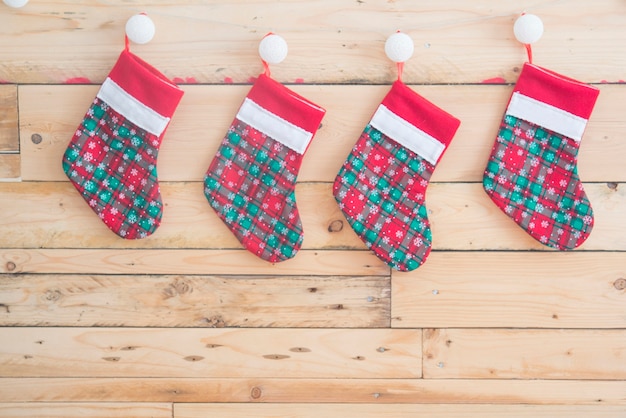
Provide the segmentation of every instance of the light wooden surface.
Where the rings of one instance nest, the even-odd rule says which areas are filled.
[[[0,4],[0,289],[0,417],[352,417],[625,417],[626,411],[626,115],[626,3],[617,0],[424,2],[379,0],[127,2],[33,0],[17,11]],[[540,246],[496,208],[481,189],[481,177],[506,104],[526,54],[512,36],[512,24],[521,11],[539,14],[546,31],[534,48],[535,63],[599,87],[601,92],[580,147],[579,172],[595,212],[595,227],[589,239],[577,251],[559,252]],[[405,65],[404,80],[415,90],[462,120],[461,127],[433,175],[426,199],[435,247],[425,265],[410,273],[394,272],[371,253],[348,226],[332,196],[331,186],[338,169],[397,74],[383,52],[384,40],[399,28],[415,39],[415,56]],[[185,94],[160,149],[158,167],[164,206],[163,224],[151,238],[128,242],[109,232],[82,200],[61,171],[61,154],[123,45],[123,26],[132,14],[145,11],[154,19],[158,31],[152,43],[132,46],[133,51],[182,85]],[[295,191],[305,233],[303,249],[290,261],[271,265],[246,252],[211,210],[202,192],[202,177],[254,77],[263,70],[257,54],[258,42],[270,30],[286,38],[290,53],[284,63],[272,66],[272,76],[328,110],[304,160]]]

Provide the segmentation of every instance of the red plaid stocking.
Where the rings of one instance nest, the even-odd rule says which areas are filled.
[[[348,221],[356,233],[379,258],[397,270],[410,271],[424,263],[431,249],[432,237],[425,202],[425,194],[431,175],[458,128],[460,121],[417,94],[398,79],[385,97],[344,163],[334,182],[333,193]]]
[[[183,94],[180,89],[154,68],[133,54],[126,48],[120,55],[70,142],[63,158],[63,169],[72,183],[92,209],[113,232],[127,239],[143,238],[153,233],[159,225],[162,215],[162,202],[157,179],[156,161],[163,134]]]
[[[596,88],[571,79],[532,64],[526,63],[512,94],[484,173],[483,184],[486,192],[497,206],[535,239],[548,246],[561,250],[573,249],[582,244],[590,234],[594,220],[591,206],[577,172],[577,154],[586,124],[595,104],[599,92]]]
[[[302,226],[294,195],[295,183],[303,157],[326,111],[262,73],[246,97],[206,174],[204,184],[204,192],[211,206],[247,250],[267,261],[277,262],[292,258],[301,247],[303,236]]]

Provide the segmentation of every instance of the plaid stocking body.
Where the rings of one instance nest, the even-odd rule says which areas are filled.
[[[206,173],[204,184],[204,192],[212,208],[247,250],[268,262],[277,262],[292,258],[301,247],[303,239],[303,229],[294,194],[296,181],[304,154],[324,114],[323,110],[265,75],[261,75],[247,96]]]
[[[393,85],[350,153],[335,179],[333,193],[346,218],[356,233],[379,258],[397,270],[410,271],[424,263],[431,249],[432,237],[425,201],[426,188],[437,163],[447,148],[459,125],[459,121],[423,98],[399,81]]]
[[[495,204],[529,234],[543,244],[561,250],[574,249],[586,240],[592,230],[594,221],[592,208],[577,172],[577,154],[587,120],[594,106],[598,93],[596,89],[531,64],[526,64],[515,88],[502,122],[483,177],[483,187]]]
[[[64,153],[62,167],[71,182],[91,208],[110,229],[121,237],[129,239],[144,238],[153,233],[161,223],[163,206],[157,178],[156,161],[163,134],[182,96],[182,91],[153,68],[125,49],[92,103]]]

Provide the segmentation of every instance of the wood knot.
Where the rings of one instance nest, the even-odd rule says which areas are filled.
[[[168,287],[163,290],[163,292],[166,298],[171,298],[180,295],[193,292],[193,287],[185,281],[177,278],[174,282],[169,284]]]
[[[197,362],[203,360],[204,358],[203,356],[193,355],[185,357],[184,356],[184,360],[191,362]]]
[[[42,136],[40,135],[41,134],[35,133],[31,135],[31,141],[35,144],[40,144],[42,141]]]
[[[342,220],[335,220],[331,222],[328,227],[328,232],[334,233],[342,231],[344,224]]]
[[[119,362],[121,358],[119,357],[102,357],[103,360],[110,362]]]
[[[55,302],[62,298],[62,294],[59,290],[55,289],[48,289],[44,294],[45,301],[46,300],[51,302]]]
[[[626,279],[622,278],[619,278],[613,283],[614,287],[618,290],[622,290],[626,289]]]
[[[610,190],[616,191],[618,188],[618,183],[616,182],[609,182],[608,181],[607,186]]]
[[[311,350],[305,347],[292,347],[294,348],[290,348],[289,351],[294,352],[302,353],[307,352],[311,352]]]
[[[251,389],[250,395],[252,399],[259,399],[262,395],[262,389],[256,386]]]
[[[5,265],[5,267],[8,272],[12,272],[13,271],[17,268],[16,264],[12,261],[8,261]]]
[[[291,357],[287,355],[277,354],[269,354],[267,355],[263,355],[264,358],[272,360],[281,360],[290,358]]]
[[[223,328],[226,326],[223,317],[219,315],[216,315],[211,317],[205,318],[204,319],[206,322],[206,326],[212,328]]]

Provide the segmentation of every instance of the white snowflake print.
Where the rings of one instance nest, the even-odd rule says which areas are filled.
[[[424,245],[423,244],[423,239],[422,241],[421,237],[415,237],[413,241],[413,245],[418,246]]]
[[[124,200],[126,197],[125,193],[120,193],[119,195],[119,199],[122,200]]]
[[[142,186],[146,186],[147,184],[147,179],[143,178],[140,181],[140,182]]]
[[[499,177],[498,175],[497,182],[500,184],[505,184],[507,180],[505,176],[500,175]]]
[[[142,159],[142,155],[138,153],[137,153],[134,158],[134,159],[136,162],[140,162]]]
[[[374,226],[374,228],[376,231],[380,231],[382,228],[382,224],[378,222],[378,224],[377,222]]]
[[[529,229],[534,229],[536,225],[535,224],[534,222],[530,222],[528,225]]]
[[[388,245],[390,241],[389,238],[390,237],[384,236],[383,237],[381,240],[385,245]]]
[[[398,239],[402,239],[404,235],[404,233],[400,230],[398,230],[397,232],[396,230],[395,237]]]
[[[138,170],[134,168],[132,168],[130,172],[131,175],[133,176],[137,176],[138,174]]]
[[[97,205],[97,201],[95,199],[91,199],[89,202],[89,206],[94,207]]]
[[[546,228],[549,226],[549,222],[545,220],[544,219],[541,223],[541,227],[545,229]]]
[[[582,220],[585,225],[591,225],[593,222],[593,218],[591,216],[587,215],[585,216],[584,216]]]
[[[567,180],[563,179],[562,178],[559,182],[559,185],[564,188],[566,187],[568,183]]]
[[[548,238],[544,235],[543,234],[540,238],[540,242],[543,242],[541,243],[546,244],[548,242]]]
[[[113,207],[110,209],[110,213],[115,216],[115,215],[119,214],[117,213],[119,212],[117,208]]]
[[[374,215],[378,213],[379,211],[379,207],[375,205],[371,205],[370,207],[369,205],[369,210],[370,214],[374,214]]]

